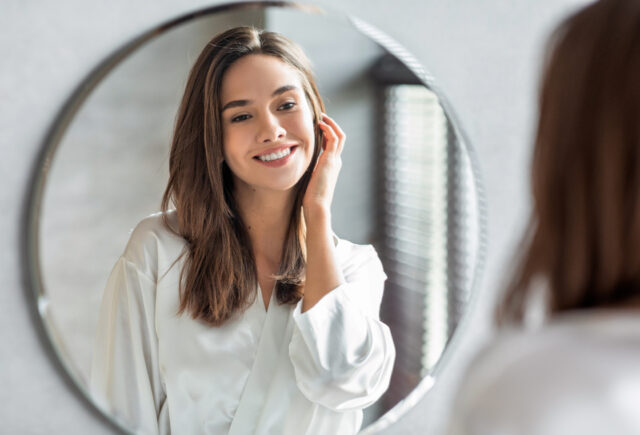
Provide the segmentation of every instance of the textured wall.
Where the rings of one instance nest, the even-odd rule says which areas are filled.
[[[0,7],[0,59],[0,143],[3,152],[0,161],[0,244],[2,251],[0,266],[0,339],[0,393],[2,433],[38,434],[51,433],[86,434],[112,433],[110,427],[79,398],[67,379],[59,374],[58,364],[50,358],[36,319],[29,289],[25,288],[21,263],[22,224],[30,174],[45,135],[58,110],[78,83],[101,59],[130,38],[164,20],[212,3],[198,0],[152,0],[97,2],[62,0],[56,2],[5,0]],[[488,335],[487,321],[495,291],[502,283],[528,206],[527,179],[529,148],[535,117],[535,95],[542,45],[551,27],[574,6],[585,0],[458,0],[445,2],[434,0],[352,1],[326,0],[323,4],[357,16],[389,33],[413,52],[435,76],[477,152],[488,204],[489,243],[484,275],[461,334],[457,335],[433,390],[411,411],[383,432],[388,434],[437,433],[449,411],[448,404],[460,372],[474,348]]]

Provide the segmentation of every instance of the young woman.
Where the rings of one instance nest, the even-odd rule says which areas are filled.
[[[388,386],[396,351],[388,327],[378,319],[385,277],[375,249],[336,238],[331,229],[330,206],[340,167],[345,134],[324,111],[307,59],[299,47],[279,34],[243,27],[221,33],[207,45],[192,68],[177,117],[170,159],[170,177],[162,203],[163,212],[143,220],[135,229],[126,248],[110,276],[103,299],[92,369],[91,391],[99,404],[138,433],[214,434],[354,434],[360,429],[363,408],[377,400]]]
[[[499,323],[505,327],[501,335],[471,365],[453,410],[454,434],[639,434],[640,364],[640,0],[600,0],[571,16],[556,32],[541,89],[540,114],[532,168],[533,212],[521,264],[498,310]],[[512,326],[540,324],[544,311],[549,319],[530,332]]]

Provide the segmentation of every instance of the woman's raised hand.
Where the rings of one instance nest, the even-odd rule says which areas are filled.
[[[324,139],[323,143],[318,145],[323,147],[323,152],[318,159],[307,188],[303,201],[303,210],[306,227],[306,244],[307,252],[306,277],[302,302],[301,313],[311,308],[325,295],[330,291],[345,282],[334,248],[335,247],[331,225],[330,208],[336,184],[341,167],[341,154],[346,137],[338,124],[324,113],[317,125],[322,131]]]
[[[327,115],[323,113],[321,119],[318,123],[318,127],[323,131],[324,143],[319,145],[323,146],[323,152],[318,159],[305,193],[303,200],[303,207],[305,219],[308,224],[310,218],[319,213],[327,216],[330,212],[330,208],[339,173],[342,165],[341,156],[346,137],[345,134],[336,122]]]

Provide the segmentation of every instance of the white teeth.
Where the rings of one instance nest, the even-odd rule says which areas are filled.
[[[285,157],[289,155],[291,151],[291,148],[285,148],[285,149],[276,153],[272,153],[264,155],[258,156],[259,159],[266,162],[276,160]]]

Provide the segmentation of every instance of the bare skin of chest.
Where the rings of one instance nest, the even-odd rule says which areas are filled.
[[[258,283],[260,287],[265,308],[268,309],[275,283],[275,279],[271,278],[273,274],[277,273],[279,266],[279,264],[269,261],[263,258],[258,257],[256,260],[256,265],[258,277]]]

